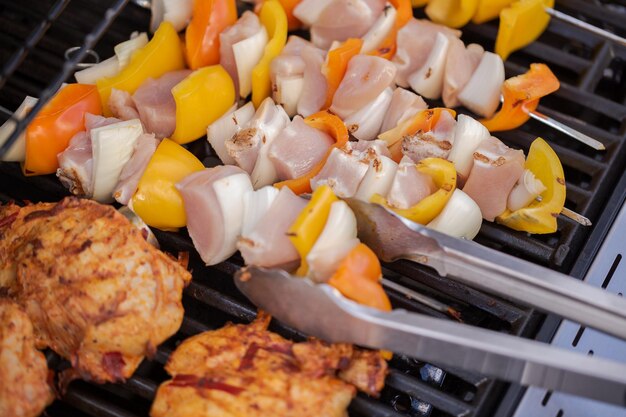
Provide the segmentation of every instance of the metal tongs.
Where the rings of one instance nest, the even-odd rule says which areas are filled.
[[[311,335],[333,342],[348,342],[372,348],[389,350],[443,365],[475,372],[512,382],[559,391],[620,405],[626,407],[626,364],[583,355],[541,343],[463,324],[400,310],[383,312],[362,306],[345,298],[335,289],[325,284],[316,284],[306,278],[296,278],[283,271],[249,267],[238,272],[235,279],[237,287],[255,304],[285,323]],[[349,199],[350,205],[357,215],[360,238],[385,261],[406,258],[434,268],[443,276],[449,275],[467,284],[537,308],[626,339],[626,300],[553,271],[479,245],[439,233],[400,217],[380,206]]]

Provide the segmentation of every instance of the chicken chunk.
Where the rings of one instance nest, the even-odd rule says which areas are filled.
[[[271,318],[261,313],[259,318],[250,325],[228,325],[221,329],[200,334],[184,341],[170,357],[165,369],[174,377],[160,386],[151,410],[151,417],[220,416],[232,416],[253,415],[258,417],[305,416],[347,416],[346,410],[356,391],[351,381],[375,381],[370,393],[376,395],[380,390],[386,374],[387,365],[378,352],[362,352],[346,344],[332,345],[316,340],[299,343],[294,343],[266,330]],[[337,377],[337,372],[350,373],[347,382]],[[369,358],[369,362],[362,359],[362,355]],[[358,361],[358,365],[353,365],[353,358]]]
[[[97,382],[123,381],[131,375],[144,357],[153,354],[157,346],[179,329],[183,317],[182,290],[191,277],[183,267],[147,243],[140,231],[112,207],[85,200],[67,198],[58,203],[43,203],[19,207],[15,205],[0,207],[0,290],[21,305],[32,321],[37,348],[50,348],[71,362],[73,369],[70,375]]]
[[[18,305],[7,299],[0,299],[0,382],[0,415],[16,417],[37,417],[53,399],[52,391],[47,382],[48,370],[44,355],[35,349],[35,342],[32,325],[27,315],[20,309]]]

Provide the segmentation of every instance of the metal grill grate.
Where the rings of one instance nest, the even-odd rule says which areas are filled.
[[[531,140],[539,134],[549,141],[561,158],[565,168],[568,190],[568,206],[595,221],[617,208],[604,206],[624,170],[626,154],[626,51],[561,23],[553,22],[539,41],[512,56],[506,67],[508,76],[522,72],[530,62],[547,62],[563,82],[557,94],[542,101],[541,111],[603,141],[607,146],[606,153],[594,152],[532,121],[519,130],[498,135],[509,144],[527,151]],[[111,56],[113,46],[138,28],[146,28],[149,17],[145,11],[130,4],[115,20],[117,12],[127,1],[100,1],[0,0],[0,61],[5,66],[35,28],[43,28],[41,40],[14,71],[3,70],[3,77],[12,73],[0,91],[0,105],[8,109],[15,109],[26,95],[42,96],[67,78],[73,64],[64,62],[62,53],[68,48],[86,43],[89,47],[109,28],[95,48],[102,56]],[[220,327],[228,321],[247,322],[254,318],[256,309],[235,290],[231,275],[242,263],[237,257],[210,269],[203,266],[186,235],[160,232],[158,236],[164,249],[173,252],[190,250],[194,281],[184,292],[186,316],[180,332],[158,349],[156,357],[143,363],[134,377],[125,384],[98,386],[79,381],[72,383],[66,396],[46,410],[49,416],[146,416],[157,385],[167,377],[162,366],[178,341],[199,332]],[[379,401],[360,395],[351,403],[350,414],[354,416],[485,416],[491,414],[506,386],[481,376],[455,370],[446,370],[405,357],[393,357],[391,374]],[[458,309],[467,323],[531,338],[542,319],[531,311],[437,276],[434,272],[406,261],[385,265],[384,272],[387,277],[405,286],[427,294]],[[566,219],[559,219],[559,233],[547,236],[531,236],[486,223],[477,240],[483,244],[568,273],[590,231]],[[20,199],[53,201],[68,193],[53,176],[24,178],[17,164],[0,164],[0,200]],[[559,8],[624,35],[626,12],[616,4],[571,0],[556,2]],[[492,50],[497,28],[495,23],[478,26],[471,25],[464,29],[463,41],[479,43]],[[435,316],[440,314],[391,292],[390,296],[395,306]],[[189,148],[209,166],[216,163],[205,142],[200,141]],[[299,339],[305,336],[274,322],[272,329],[287,337]],[[48,362],[57,370],[67,365],[52,353]],[[62,11],[49,29],[39,22]],[[93,30],[93,37],[85,38]]]

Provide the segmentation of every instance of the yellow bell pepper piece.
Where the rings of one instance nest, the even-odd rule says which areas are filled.
[[[138,188],[131,201],[133,210],[138,215],[150,226],[165,230],[172,230],[186,226],[186,217],[182,197],[174,185],[191,173],[204,169],[203,165],[194,155],[178,144],[166,138],[160,143],[148,164],[138,184]]]
[[[132,95],[147,78],[157,78],[169,72],[185,68],[182,46],[178,34],[170,22],[162,22],[152,38],[147,45],[135,52],[132,56],[128,65],[115,76],[102,78],[96,82],[102,103],[103,112],[108,118],[112,115],[108,105],[109,97],[112,89],[124,90]]]
[[[265,48],[263,56],[252,72],[252,101],[256,109],[264,99],[271,95],[270,66],[272,60],[279,55],[286,43],[287,37],[287,16],[281,4],[276,0],[266,0],[261,7],[259,18],[266,30],[270,39]]]
[[[382,205],[394,211],[401,216],[420,224],[427,224],[437,216],[443,209],[449,200],[456,186],[457,174],[453,163],[449,161],[439,158],[427,158],[420,161],[416,166],[418,171],[431,177],[438,190],[415,205],[407,209],[398,209],[389,205],[386,198],[376,193],[371,199],[371,202]]]
[[[471,21],[477,24],[481,24],[494,19],[498,18],[502,10],[510,5],[514,0],[479,0],[477,8],[475,13]]]
[[[288,231],[288,235],[290,240],[300,255],[301,263],[296,273],[299,276],[306,276],[308,272],[308,265],[306,261],[306,257],[312,248],[322,232],[327,221],[332,203],[339,200],[328,185],[324,185],[316,189],[312,195],[311,199],[299,215]]]
[[[545,10],[546,7],[554,8],[554,0],[519,0],[514,3],[508,8],[503,9],[500,14],[500,23],[495,46],[495,51],[505,61],[511,53],[526,46],[536,40],[545,30],[551,18]]]
[[[195,71],[171,89],[176,105],[176,128],[171,137],[177,143],[184,144],[205,136],[207,127],[225,113],[233,104],[235,100],[235,93],[234,84],[230,76],[221,65],[216,65],[199,69]]]
[[[467,24],[475,14],[478,4],[478,0],[430,0],[424,11],[430,19],[435,22],[441,24],[454,28],[458,28]]]
[[[537,138],[531,145],[525,166],[529,170],[542,182],[546,189],[541,195],[541,201],[533,201],[529,206],[512,212],[508,210],[496,218],[497,222],[515,230],[538,234],[554,233],[557,229],[557,219],[564,206],[566,195],[566,190],[563,167],[558,157],[552,148],[541,138]]]

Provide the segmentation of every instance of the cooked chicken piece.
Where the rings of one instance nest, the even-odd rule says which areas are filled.
[[[357,390],[348,382],[372,381],[370,394],[377,395],[381,388],[386,374],[387,365],[378,352],[362,352],[346,344],[331,345],[315,340],[299,343],[294,343],[266,330],[270,320],[269,316],[262,315],[250,325],[228,325],[221,329],[200,334],[184,341],[170,357],[165,369],[174,377],[160,386],[151,410],[151,417],[250,416],[262,417],[303,416],[347,416],[346,410]],[[335,376],[337,372],[344,372],[350,377],[347,383]]]
[[[0,290],[20,304],[31,319],[38,348],[49,347],[72,363],[75,376],[98,382],[122,381],[131,375],[144,357],[153,354],[157,346],[178,330],[183,318],[182,289],[191,277],[188,271],[164,254],[147,243],[140,231],[112,207],[85,200],[66,198],[60,202],[35,204],[21,208],[15,205],[0,207]]]
[[[35,349],[35,339],[33,335],[33,327],[27,315],[20,309],[18,305],[7,299],[0,299],[0,382],[0,415],[15,417],[37,417],[47,405],[51,403],[54,397],[51,389],[47,382],[48,376],[48,369],[44,355]]]

